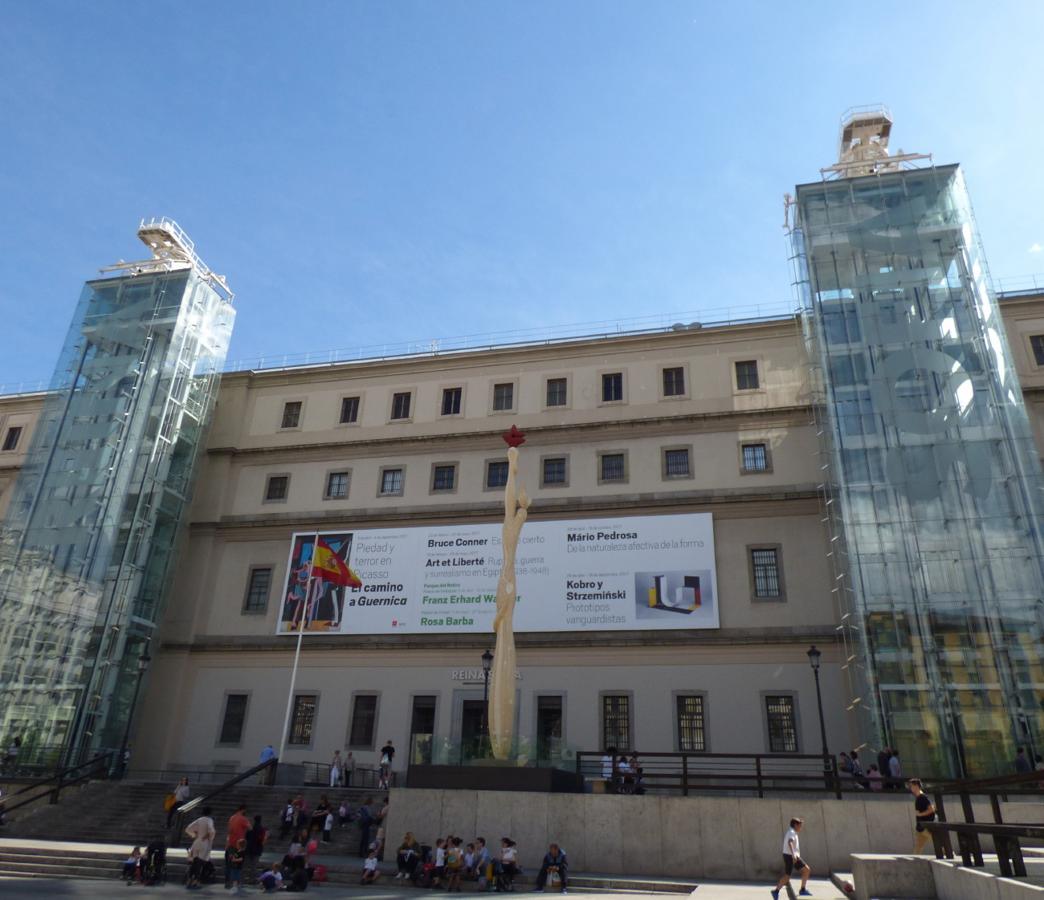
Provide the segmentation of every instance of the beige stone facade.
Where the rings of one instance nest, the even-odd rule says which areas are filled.
[[[695,739],[709,752],[756,753],[778,749],[779,734],[770,740],[769,709],[793,724],[787,749],[810,754],[821,750],[815,688],[805,651],[814,643],[825,651],[821,676],[828,741],[833,752],[852,747],[842,665],[833,637],[837,620],[819,490],[819,459],[799,321],[785,320],[587,338],[543,344],[225,375],[178,565],[132,741],[134,769],[252,765],[264,744],[279,746],[295,639],[276,634],[291,535],[299,531],[496,522],[503,516],[500,488],[488,486],[489,464],[505,458],[501,433],[515,423],[527,434],[520,472],[533,500],[529,521],[698,512],[713,514],[721,628],[705,631],[524,633],[519,635],[518,731],[544,753],[568,758],[569,749],[595,751],[615,735],[640,752],[686,749]],[[313,705],[310,728],[299,727],[286,760],[327,762],[336,748],[371,766],[388,738],[400,749],[394,768],[404,769],[414,734],[430,734],[436,748],[454,748],[474,727],[474,703],[481,701],[480,656],[493,639],[478,634],[306,636],[295,692]],[[1003,309],[1039,445],[1044,447],[1044,376],[1033,338],[1044,333],[1044,296],[1006,298]],[[11,427],[23,427],[16,450],[0,452],[0,512],[5,506],[43,397],[0,397],[0,441]],[[751,550],[774,551],[778,569],[769,596],[755,584]]]

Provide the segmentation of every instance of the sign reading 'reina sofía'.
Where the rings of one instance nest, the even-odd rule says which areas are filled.
[[[719,627],[712,517],[708,513],[526,523],[517,555],[518,598],[514,624],[515,632],[601,630],[709,629]],[[501,563],[501,525],[493,524],[295,534],[292,539],[278,632],[295,633],[304,615],[306,633],[374,634],[490,631],[496,611],[496,589]]]

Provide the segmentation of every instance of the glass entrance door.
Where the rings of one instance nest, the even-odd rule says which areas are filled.
[[[461,762],[477,757],[483,756],[483,740],[485,705],[482,700],[472,700],[466,699],[462,701],[461,716]]]
[[[411,718],[409,757],[410,764],[432,764],[432,746],[435,728],[436,696],[432,695],[414,696]]]
[[[562,723],[562,696],[538,696],[537,701],[537,758],[539,762],[552,762],[558,759],[561,753]]]

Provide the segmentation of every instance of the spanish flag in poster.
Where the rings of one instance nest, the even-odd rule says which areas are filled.
[[[362,587],[361,579],[329,545],[320,538],[316,544],[312,564],[312,577],[338,586],[358,588]]]

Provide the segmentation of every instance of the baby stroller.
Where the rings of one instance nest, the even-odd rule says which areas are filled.
[[[435,867],[431,845],[421,845],[419,852],[419,858],[411,873],[410,878],[414,886],[422,888],[430,888],[433,881],[433,875]]]
[[[141,864],[142,883],[146,885],[160,885],[166,883],[166,844],[161,840],[157,839],[149,843]]]
[[[497,866],[495,881],[495,892],[514,892],[514,878],[522,871],[513,865],[509,867],[501,866]]]

